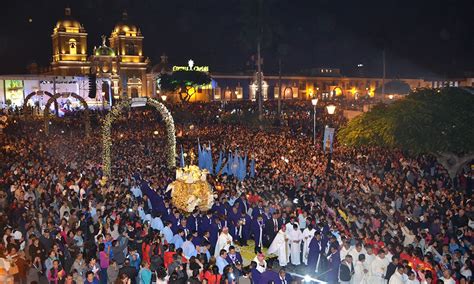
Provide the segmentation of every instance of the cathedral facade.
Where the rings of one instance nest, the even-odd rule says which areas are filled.
[[[102,46],[94,47],[90,55],[88,51],[87,42],[87,31],[81,23],[72,17],[70,8],[66,8],[64,18],[59,20],[54,28],[51,36],[53,53],[52,58],[50,75],[63,76],[77,76],[96,75],[98,82],[109,86],[103,87],[98,85],[98,89],[110,90],[115,98],[129,98],[149,96],[154,84],[152,76],[147,76],[147,68],[150,60],[143,55],[143,36],[140,29],[135,25],[129,22],[127,12],[122,13],[122,21],[117,23],[108,37],[102,35]],[[110,44],[107,45],[107,38]]]

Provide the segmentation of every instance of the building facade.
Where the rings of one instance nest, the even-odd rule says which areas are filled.
[[[102,45],[94,48],[90,56],[87,52],[87,32],[83,25],[71,16],[71,9],[66,8],[64,18],[59,20],[53,30],[52,39],[53,54],[51,65],[51,70],[46,74],[61,76],[84,76],[94,74],[104,82],[108,84],[114,98],[129,98],[147,96],[149,83],[147,81],[147,68],[150,61],[143,55],[143,42],[144,38],[139,28],[128,20],[128,14],[124,11],[121,22],[116,23],[108,39],[111,46],[107,46],[106,37],[102,36]]]
[[[141,97],[154,97],[177,101],[181,100],[177,94],[164,94],[159,87],[159,75],[177,70],[184,71],[194,70],[208,72],[213,80],[209,85],[192,88],[190,102],[255,100],[258,92],[257,74],[225,74],[212,72],[209,66],[199,66],[189,59],[188,64],[171,66],[166,55],[161,56],[161,61],[153,67],[143,53],[144,38],[139,27],[130,22],[125,11],[122,16],[122,20],[115,25],[109,36],[102,36],[101,45],[93,47],[90,55],[87,43],[87,32],[84,26],[72,16],[71,9],[66,8],[64,17],[54,26],[52,34],[52,52],[51,67],[38,75],[22,75],[0,76],[0,106],[22,106],[29,97],[28,105],[44,106],[47,100],[44,94],[49,94],[73,92],[84,98],[90,107],[108,107],[117,99]],[[315,96],[322,98],[342,97],[355,100],[367,97],[374,97],[378,99],[387,99],[380,96],[382,84],[386,86],[392,83],[405,86],[401,91],[385,90],[385,96],[391,99],[397,95],[403,95],[416,88],[467,87],[474,87],[474,78],[459,78],[450,80],[402,78],[393,79],[389,78],[345,77],[338,68],[315,68],[307,71],[308,76],[281,76],[262,74],[262,95],[265,100],[279,99],[280,95],[282,100],[308,100]],[[97,93],[89,97],[89,75],[96,75]],[[30,70],[39,70],[38,65],[30,66]],[[75,103],[73,98],[71,104]]]

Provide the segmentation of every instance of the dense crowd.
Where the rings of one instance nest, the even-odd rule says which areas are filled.
[[[473,262],[472,172],[468,167],[452,180],[433,157],[421,155],[414,157],[397,150],[365,147],[355,149],[336,144],[328,167],[328,154],[322,151],[321,143],[312,145],[310,106],[287,106],[282,126],[261,129],[239,124],[229,124],[222,120],[222,112],[229,116],[248,105],[222,106],[200,104],[187,107],[196,120],[177,121],[177,140],[186,152],[197,147],[197,139],[212,146],[215,162],[220,151],[246,153],[256,160],[255,177],[240,182],[226,174],[208,178],[217,193],[215,204],[210,211],[184,214],[174,208],[165,189],[174,178],[174,172],[166,168],[164,128],[157,112],[137,110],[126,113],[113,126],[113,159],[112,176],[104,177],[101,166],[101,131],[96,125],[90,138],[84,138],[81,117],[53,123],[49,138],[41,131],[42,121],[17,118],[1,135],[0,176],[0,283],[7,283],[231,283],[290,283],[302,275],[332,283],[471,283]],[[320,111],[317,124],[331,123],[336,126],[345,122],[341,116],[330,117]],[[240,252],[250,245],[254,254],[248,259]]]

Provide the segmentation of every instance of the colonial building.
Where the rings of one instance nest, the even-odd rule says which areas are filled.
[[[87,34],[85,28],[71,16],[71,8],[65,8],[65,18],[58,21],[53,31],[52,38],[53,54],[50,74],[64,76],[82,76],[92,74],[96,74],[99,79],[98,83],[107,83],[115,98],[126,97],[139,97],[148,95],[148,86],[152,84],[147,82],[147,68],[150,62],[143,54],[143,42],[144,38],[139,28],[128,20],[128,15],[125,11],[122,16],[122,20],[115,25],[109,37],[110,47],[106,44],[106,37],[102,36],[102,45],[94,48],[91,55],[87,55]]]
[[[190,60],[186,64],[170,65],[167,56],[163,54],[159,63],[152,67],[148,58],[144,57],[143,48],[144,37],[139,27],[129,21],[127,13],[123,13],[121,21],[114,26],[109,36],[103,36],[98,46],[88,49],[86,29],[78,20],[74,19],[70,9],[66,7],[64,17],[54,26],[52,36],[52,59],[50,68],[42,72],[37,65],[30,65],[29,70],[36,75],[16,75],[0,76],[0,106],[22,106],[28,98],[28,103],[43,107],[50,94],[74,92],[84,98],[90,107],[108,107],[117,99],[140,97],[151,97],[179,101],[179,95],[165,94],[159,88],[159,75],[176,71],[202,71],[210,74],[212,81],[209,85],[190,88],[190,102],[255,100],[258,92],[257,75],[249,73],[223,74],[214,71],[204,64]],[[439,79],[393,78],[377,78],[363,77],[361,72],[358,77],[345,77],[338,68],[313,68],[305,71],[305,75],[285,75],[281,77],[273,74],[262,74],[262,95],[265,100],[279,99],[280,95],[282,100],[308,100],[315,96],[328,99],[339,97],[356,100],[365,97],[374,97],[378,99],[393,99],[416,88],[465,87],[474,87],[474,78]],[[89,98],[89,76],[94,73],[97,78],[97,93]],[[74,99],[65,99],[62,103],[75,104]],[[385,97],[380,96],[382,84],[386,86],[384,91]],[[403,88],[386,88],[390,86],[403,85]]]
[[[52,73],[64,76],[89,74],[90,63],[87,59],[87,33],[84,27],[75,19],[71,15],[71,9],[66,7],[64,18],[59,20],[54,28],[51,36],[52,40],[52,60],[51,65],[52,69]]]

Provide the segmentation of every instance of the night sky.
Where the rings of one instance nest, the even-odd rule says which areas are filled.
[[[391,77],[437,77],[462,76],[474,72],[474,0],[380,0],[376,1],[332,0],[263,0],[262,11],[264,74],[276,74],[278,70],[278,58],[281,54],[284,74],[304,74],[306,70],[316,67],[340,68],[345,75],[357,75],[356,64],[364,64],[363,74],[369,76],[381,76],[382,49],[386,49],[387,75]],[[88,33],[88,53],[91,54],[94,45],[100,46],[102,33],[109,36],[114,26],[121,18],[122,11],[127,10],[130,21],[139,26],[145,38],[144,52],[156,65],[162,53],[167,53],[171,64],[185,65],[189,58],[194,59],[196,65],[209,65],[212,72],[243,72],[254,67],[246,64],[256,48],[255,39],[258,0],[79,0],[71,1],[49,0],[11,0],[2,2],[2,10],[0,36],[0,74],[24,74],[26,65],[34,61],[41,66],[47,66],[51,57],[51,35],[54,24],[64,15],[64,8],[70,5],[73,17],[82,22]]]

